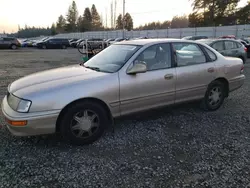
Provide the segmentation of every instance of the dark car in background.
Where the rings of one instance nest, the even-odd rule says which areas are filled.
[[[17,38],[9,37],[0,37],[0,49],[12,49],[14,50],[20,47],[21,47],[21,43],[20,42]]]
[[[70,47],[70,44],[68,39],[58,38],[50,38],[46,40],[41,42],[37,43],[37,48],[48,49],[67,49],[65,48]]]
[[[185,36],[187,37],[183,37],[182,39],[187,40],[197,40],[204,39],[208,39],[208,37],[206,36]]]
[[[249,59],[250,55],[250,43],[248,41],[241,39],[236,40],[238,41],[242,44],[247,48],[247,56]]]
[[[210,46],[222,54],[222,55],[232,57],[236,57],[242,59],[243,63],[245,63],[247,59],[247,48],[242,44],[238,41],[233,39],[201,39],[203,40],[198,40],[198,42],[204,43]]]
[[[96,38],[91,38],[93,39],[89,39],[87,40],[88,44],[88,48],[93,50],[94,49],[102,49],[104,46],[104,48],[107,47],[107,43],[102,39]],[[85,40],[81,41],[77,46],[79,48],[83,48],[83,44],[85,47]]]
[[[74,48],[77,48],[78,46],[84,39],[78,39],[78,40],[70,43],[70,46]]]

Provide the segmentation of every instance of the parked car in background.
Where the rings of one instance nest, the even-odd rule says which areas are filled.
[[[69,39],[70,44],[72,42],[74,42],[80,39]]]
[[[113,38],[109,38],[111,39],[108,39],[105,41],[107,44],[108,45],[112,44],[110,43],[112,42],[116,39]]]
[[[116,38],[116,39],[110,42],[110,44],[112,44],[126,40],[125,38]]]
[[[219,38],[226,39],[236,39],[235,35],[227,35],[223,36],[219,37]]]
[[[42,42],[37,43],[37,47],[39,48],[46,49],[65,49],[70,46],[68,39],[58,38],[50,38],[52,39],[48,39]]]
[[[20,42],[22,47],[33,47],[33,43],[35,42],[29,39],[25,39],[21,41]]]
[[[238,41],[242,44],[247,48],[247,56],[249,59],[250,55],[250,43],[249,43],[245,40],[241,39],[236,40]]]
[[[91,49],[89,48],[94,49],[102,49],[103,47],[105,48],[107,47],[107,43],[102,39],[94,38],[90,39],[87,40],[88,44],[88,48]],[[83,41],[79,43],[78,48],[83,48],[84,43],[85,45],[85,40],[83,40]]]
[[[247,48],[242,44],[238,41],[233,39],[202,39],[204,40],[199,40],[199,42],[204,43],[210,46],[216,50],[217,51],[221,53],[222,55],[232,57],[236,57],[242,59],[243,63],[245,63],[247,59]]]
[[[33,40],[33,44],[32,45],[33,47],[37,47],[37,43],[40,43],[52,38],[54,37],[45,37],[41,39]]]
[[[80,45],[81,42],[85,40],[86,39],[78,39],[77,41],[73,42],[69,45],[71,45],[71,47],[76,48]]]
[[[0,49],[12,49],[14,50],[20,47],[21,47],[21,43],[20,42],[17,38],[9,37],[0,37]]]
[[[2,102],[2,111],[8,124],[8,128],[12,134],[19,136],[27,136],[60,132],[64,139],[75,144],[89,144],[100,138],[106,128],[112,124],[114,118],[159,107],[200,99],[202,108],[207,111],[214,111],[221,107],[225,98],[229,96],[230,92],[236,90],[242,86],[245,79],[242,60],[235,58],[223,56],[212,48],[206,45],[192,41],[186,41],[178,39],[143,39],[141,40],[123,41],[112,45],[96,55],[83,64],[74,65],[40,72],[18,79],[8,86],[7,93]]]
[[[206,39],[209,37],[205,36],[185,36],[187,37],[183,37],[182,39],[187,40],[195,40]]]

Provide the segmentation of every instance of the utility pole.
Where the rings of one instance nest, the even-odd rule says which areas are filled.
[[[114,26],[116,29],[116,13],[117,5],[117,1],[115,0],[114,11],[114,15],[113,20],[114,18],[113,24],[114,22]]]
[[[113,29],[113,0],[111,3],[111,29]]]
[[[123,0],[123,38],[125,38],[125,18],[124,20],[125,12],[125,0]]]

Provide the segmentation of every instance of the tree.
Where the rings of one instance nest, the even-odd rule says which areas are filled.
[[[235,15],[238,19],[237,22],[240,24],[250,24],[250,16],[249,18],[250,12],[250,2],[248,2],[248,4],[237,11]]]
[[[120,13],[118,17],[117,16],[116,25],[116,29],[123,29],[123,24],[122,21],[123,23],[122,16]]]
[[[194,15],[193,13],[189,16],[192,18],[190,22],[191,25],[195,25],[195,23],[199,23],[200,26],[201,24],[201,17],[203,21],[203,22],[202,26],[223,25],[227,25],[233,22],[229,20],[235,19],[236,8],[240,0],[193,0],[192,7],[193,5],[193,10],[195,13]],[[199,19],[200,20],[195,20],[195,18]]]
[[[171,24],[171,28],[183,28],[188,27],[189,23],[187,16],[183,15],[184,16],[174,16],[172,19]]]
[[[66,21],[64,17],[61,15],[60,15],[56,24],[56,29],[57,33],[63,33],[65,30],[66,25]]]
[[[80,31],[81,31],[81,26],[83,21],[83,17],[81,15],[78,17],[77,24],[77,30]]]
[[[95,30],[100,30],[98,29],[102,28],[102,24],[101,21],[100,16],[94,4],[93,4],[91,8],[92,22],[92,29]]]
[[[126,13],[124,17],[125,26],[124,24],[125,29],[129,31],[133,29],[133,20],[130,14],[128,13]]]
[[[69,32],[75,32],[77,29],[77,25],[78,13],[77,6],[75,2],[76,1],[73,1],[71,7],[70,5],[68,11],[67,15],[67,19],[66,30]]]
[[[51,27],[51,35],[56,35],[57,34],[56,29],[56,27],[54,23],[53,23]]]
[[[89,8],[85,8],[83,16],[81,22],[80,26],[80,30],[81,32],[90,31],[92,30],[92,16]]]

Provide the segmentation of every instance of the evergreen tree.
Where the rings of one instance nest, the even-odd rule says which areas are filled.
[[[56,24],[56,29],[57,33],[63,33],[65,30],[66,25],[66,21],[64,17],[61,15],[60,15]]]
[[[100,30],[98,29],[102,28],[102,24],[101,21],[100,16],[94,4],[93,4],[91,8],[92,22],[92,29],[95,30]]]
[[[66,22],[67,20],[66,26],[66,30],[69,32],[73,32],[77,31],[77,27],[78,13],[77,6],[75,2],[76,1],[73,1],[71,6],[69,6],[68,13],[67,12],[67,17]]]
[[[120,13],[116,21],[116,29],[123,29],[123,24],[122,21],[123,23],[122,16]]]

